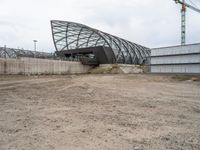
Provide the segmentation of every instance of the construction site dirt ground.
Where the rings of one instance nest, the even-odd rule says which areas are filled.
[[[98,150],[163,150],[167,149],[182,150],[200,150],[200,82],[198,81],[179,79],[178,77],[155,75],[63,75],[61,76],[0,76],[0,150]]]

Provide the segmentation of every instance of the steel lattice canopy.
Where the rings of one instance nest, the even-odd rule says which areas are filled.
[[[145,47],[126,40],[98,30],[87,26],[82,24],[71,22],[66,21],[52,20],[51,22],[53,41],[54,39],[54,44],[57,52],[67,52],[67,51],[71,53],[74,52],[71,50],[80,50],[88,48],[97,47],[103,47],[111,50],[113,54],[112,56],[114,61],[111,62],[114,63],[135,64],[144,64],[149,56],[150,56],[150,49]]]
[[[0,47],[0,58],[11,58],[26,57],[30,57],[34,58],[32,57],[39,58],[52,58],[55,56],[51,53],[42,52],[34,51],[19,49],[11,48],[1,47]]]

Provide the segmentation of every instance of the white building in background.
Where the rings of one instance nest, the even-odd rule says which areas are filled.
[[[200,43],[196,44],[193,44],[180,46],[176,46],[157,48],[151,49],[151,73],[181,73],[188,74],[186,73],[196,74],[200,74]]]

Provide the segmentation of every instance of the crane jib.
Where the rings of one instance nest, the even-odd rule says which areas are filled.
[[[178,3],[182,5],[181,14],[181,45],[185,45],[186,37],[186,7],[191,9],[195,11],[200,13],[200,9],[197,8],[185,2],[185,0],[180,1],[182,0],[172,0],[175,1],[176,4],[178,4]]]
[[[195,11],[200,13],[200,9],[197,8],[185,2],[178,0],[174,0],[175,2],[180,4],[183,5],[184,5],[189,8]]]

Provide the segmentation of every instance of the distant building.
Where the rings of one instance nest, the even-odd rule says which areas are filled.
[[[155,48],[151,50],[151,73],[193,73],[200,73],[200,43],[198,44],[193,44],[177,46],[165,47],[159,48]]]

